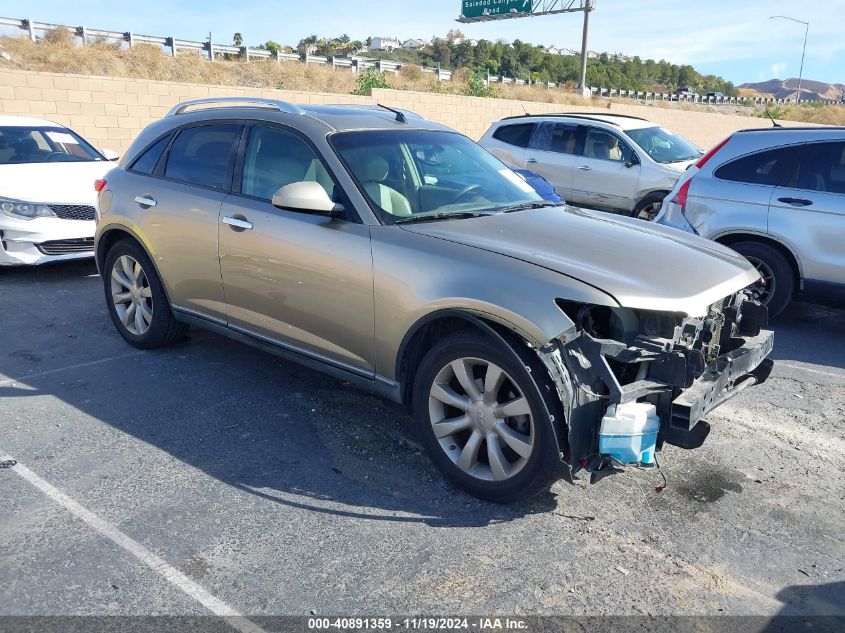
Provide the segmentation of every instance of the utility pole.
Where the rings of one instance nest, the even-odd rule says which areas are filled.
[[[801,97],[801,90],[803,71],[803,65],[805,56],[807,39],[808,35],[809,22],[782,15],[778,15],[774,16],[770,16],[770,19],[778,19],[776,18],[784,19],[805,25],[805,33],[802,51],[798,82],[798,88],[796,102],[800,101]]]
[[[589,14],[592,8],[592,0],[585,0],[584,5],[583,33],[582,37],[581,62],[579,82],[579,87],[584,95],[587,89],[586,82],[587,55],[588,53],[588,32]]]

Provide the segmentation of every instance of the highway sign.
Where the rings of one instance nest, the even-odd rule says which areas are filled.
[[[530,14],[532,11],[532,0],[461,0],[461,15],[465,18],[483,18],[488,16],[493,17],[499,16],[503,17],[516,14]]]

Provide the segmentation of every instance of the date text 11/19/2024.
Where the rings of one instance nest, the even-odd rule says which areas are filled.
[[[528,623],[520,618],[480,617],[475,618],[459,617],[412,617],[400,618],[378,617],[313,617],[308,619],[308,630],[324,630],[351,631],[374,630],[378,631],[397,630],[475,630],[483,631],[504,630],[528,630]]]

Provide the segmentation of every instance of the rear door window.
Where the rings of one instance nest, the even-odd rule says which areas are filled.
[[[229,179],[231,160],[238,142],[242,126],[235,124],[213,124],[186,128],[179,132],[170,149],[164,173],[164,177],[192,184],[219,189],[227,188]]]
[[[577,125],[573,124],[542,122],[536,125],[532,138],[530,142],[530,147],[537,150],[568,154],[575,154],[577,145]]]
[[[770,186],[787,185],[791,182],[795,174],[795,167],[802,149],[802,145],[796,145],[767,150],[749,155],[730,162],[716,169],[714,173],[716,178],[729,181]]]
[[[800,163],[796,183],[797,188],[808,190],[841,194],[845,194],[845,142],[821,142],[808,144],[803,159]]]
[[[528,147],[534,127],[534,123],[522,123],[516,124],[504,125],[498,128],[493,134],[493,138],[508,144],[523,148]]]

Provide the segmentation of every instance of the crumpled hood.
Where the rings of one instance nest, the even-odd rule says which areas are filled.
[[[741,256],[726,247],[683,232],[646,222],[605,213],[558,207],[550,207],[482,217],[402,225],[405,230],[478,248],[538,265],[589,284],[611,295],[621,306],[634,308],[680,312],[692,316],[704,316],[711,304],[755,282],[759,276],[754,267]]]
[[[0,165],[0,196],[32,202],[40,202],[50,204],[95,204],[96,196],[93,182],[115,167],[115,163],[108,161],[70,162],[11,164]]]

